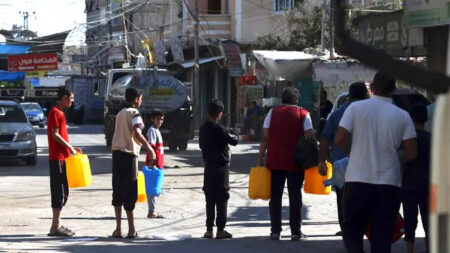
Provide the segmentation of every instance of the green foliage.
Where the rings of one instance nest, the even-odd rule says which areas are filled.
[[[258,38],[255,44],[255,49],[280,50],[295,50],[300,51],[306,48],[315,47],[321,44],[322,10],[321,6],[309,4],[306,2],[300,4],[294,9],[286,13],[285,17],[287,24],[287,29],[281,29],[277,30],[273,33]],[[329,44],[328,40],[329,23],[327,19],[325,30],[326,28],[325,37],[325,47]],[[327,13],[329,13],[328,8],[327,9]]]

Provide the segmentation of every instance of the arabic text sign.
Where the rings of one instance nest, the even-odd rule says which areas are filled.
[[[240,49],[239,44],[233,41],[225,41],[220,44],[222,44],[222,48],[225,55],[226,56],[227,66],[229,70],[230,76],[238,77],[243,75],[244,71],[242,67],[242,62],[240,56]]]
[[[436,26],[450,24],[450,0],[410,0],[405,2],[404,6],[405,14],[405,22],[408,27],[417,27]]]
[[[41,71],[58,70],[58,61],[56,52],[50,54],[35,54],[17,55],[13,55],[8,57],[8,72],[34,71]]]

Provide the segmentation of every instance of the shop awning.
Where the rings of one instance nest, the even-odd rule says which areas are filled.
[[[189,68],[194,67],[195,63],[195,61],[193,60],[188,60],[190,61],[179,62],[175,62],[167,64],[170,66],[177,65],[184,67],[182,68]],[[199,59],[199,63],[200,65],[203,64],[219,60],[226,58],[223,56],[214,56],[216,57],[212,57]]]
[[[309,69],[314,60],[320,59],[321,56],[309,54],[303,52],[297,51],[274,51],[254,50],[253,53],[256,58],[272,75],[276,79],[272,81],[274,81],[282,79],[292,81],[294,81],[300,76],[307,70]]]
[[[0,55],[13,55],[24,54],[28,53],[28,52],[31,47],[31,46],[13,45],[0,45]]]
[[[25,72],[11,72],[0,70],[0,81],[15,82],[21,81],[23,80],[25,76]]]

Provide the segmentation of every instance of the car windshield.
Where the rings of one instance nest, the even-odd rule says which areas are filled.
[[[28,122],[23,110],[17,105],[0,105],[0,122],[15,122],[24,123]]]
[[[37,104],[21,104],[22,107],[25,112],[36,111],[40,111],[41,109],[41,107]]]
[[[114,81],[113,86],[128,86],[130,83],[133,77],[132,75],[128,74],[119,78]]]

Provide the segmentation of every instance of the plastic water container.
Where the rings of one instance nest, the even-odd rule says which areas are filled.
[[[249,178],[248,194],[250,199],[258,199],[269,200],[271,197],[271,173],[269,169],[265,167],[252,167],[250,171]]]
[[[80,152],[75,155],[69,157],[65,159],[66,167],[66,173],[68,182],[68,186],[71,188],[86,187],[92,183],[92,176],[88,156],[83,154]]]
[[[391,242],[394,243],[400,239],[403,236],[404,232],[404,220],[400,213],[399,212],[397,219],[395,227],[392,233],[392,237]],[[368,226],[366,233],[365,232],[366,237],[370,240],[371,229],[370,224],[370,220]]]
[[[306,193],[324,195],[328,195],[331,191],[331,186],[325,186],[323,182],[326,180],[331,179],[332,175],[332,165],[328,162],[326,162],[327,168],[328,168],[326,177],[319,174],[318,167],[316,166],[305,170],[305,175],[304,192]]]
[[[147,198],[146,197],[146,193],[145,182],[144,175],[140,170],[138,173],[137,182],[138,192],[138,196],[137,201],[138,203],[145,202]]]
[[[155,167],[151,167],[145,166],[143,168],[143,172],[145,176],[145,180],[146,190],[147,194],[151,196],[159,196],[161,192],[162,188],[163,181],[164,175],[164,171]]]

